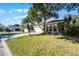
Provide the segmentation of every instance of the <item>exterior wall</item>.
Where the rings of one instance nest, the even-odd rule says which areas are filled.
[[[39,27],[39,26],[34,26],[34,30],[35,30],[35,32],[37,32],[37,33],[43,33],[43,31],[42,28]],[[42,27],[42,26],[41,27]]]
[[[59,29],[57,25],[58,22],[50,22],[50,23],[47,23],[47,29],[46,29],[48,33],[52,33],[52,34],[59,33]],[[41,28],[39,26],[34,26],[34,31],[38,33],[43,33],[44,31],[43,31],[43,25],[41,26]],[[54,26],[56,27],[56,31],[54,31]],[[42,28],[42,29],[41,28]]]
[[[24,29],[24,32],[28,32],[28,29]]]

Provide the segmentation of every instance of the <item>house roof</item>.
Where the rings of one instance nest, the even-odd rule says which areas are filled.
[[[57,19],[53,17],[50,18],[46,20],[48,21],[46,21],[47,23],[57,21],[63,21],[63,19],[57,18]]]

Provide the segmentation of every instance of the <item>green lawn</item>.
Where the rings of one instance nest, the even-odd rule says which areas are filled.
[[[48,35],[40,35],[38,36],[28,36],[20,37],[15,39],[9,40],[6,41],[8,46],[9,46],[10,49],[13,55],[18,56],[52,56],[57,55],[55,56],[63,55],[61,56],[66,55],[66,56],[69,55],[71,56],[72,55],[79,55],[79,43],[77,42],[76,44],[73,39],[73,43],[72,40],[68,40],[71,38],[67,37],[67,38],[63,36],[59,35],[58,36]]]

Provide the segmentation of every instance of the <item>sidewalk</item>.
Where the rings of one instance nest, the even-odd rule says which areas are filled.
[[[12,56],[12,55],[9,49],[4,40],[1,40],[0,45],[0,56]]]
[[[21,34],[15,35],[9,38],[4,38],[3,40],[11,39],[24,36],[29,36],[29,33],[24,33],[26,34]],[[35,32],[31,32],[30,35],[37,35],[42,33]]]

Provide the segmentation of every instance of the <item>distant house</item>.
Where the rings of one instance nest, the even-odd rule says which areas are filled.
[[[8,25],[7,30],[9,31],[13,31],[14,28],[13,25]]]
[[[14,24],[16,25],[9,25],[8,27],[9,31],[20,31],[21,30],[21,26],[18,24]]]
[[[15,24],[14,26],[13,24],[14,30],[15,31],[20,31],[21,30],[21,26],[19,24]]]

